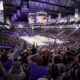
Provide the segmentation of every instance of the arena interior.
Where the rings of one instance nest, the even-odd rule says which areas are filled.
[[[80,80],[80,0],[0,0],[0,80]]]

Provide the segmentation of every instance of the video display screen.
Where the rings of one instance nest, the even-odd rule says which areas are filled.
[[[28,20],[30,24],[46,24],[48,20],[47,14],[43,13],[30,13],[28,17]]]
[[[41,15],[37,16],[37,20],[36,18],[37,21],[35,22],[39,23],[43,23],[43,24],[47,23],[47,16]]]

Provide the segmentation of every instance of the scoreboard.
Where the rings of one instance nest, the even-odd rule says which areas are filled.
[[[37,12],[35,13],[30,13],[28,14],[28,18],[29,24],[46,24],[48,21],[48,16],[46,12]]]

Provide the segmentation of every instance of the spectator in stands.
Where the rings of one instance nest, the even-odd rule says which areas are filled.
[[[0,62],[0,80],[4,79],[2,80],[8,80],[8,76],[7,72],[4,67],[1,61]]]
[[[13,66],[10,71],[9,74],[9,80],[24,80],[25,76],[25,74],[22,68],[22,67],[19,62],[15,62],[13,65]]]
[[[47,50],[45,50],[43,54],[43,58],[42,56],[43,60],[43,64],[44,66],[48,66],[49,56],[49,54]]]
[[[13,61],[12,60],[8,58],[7,54],[3,54],[1,58],[1,60],[3,64],[3,65],[7,72],[10,70],[13,64]]]
[[[25,77],[24,80],[29,80],[29,65],[27,64],[23,64],[23,69],[25,73]]]
[[[29,69],[30,69],[29,72],[29,80],[36,80],[41,77],[48,76],[48,69],[44,66],[38,66],[37,64],[37,60],[36,62],[35,56],[40,55],[38,54],[34,54],[36,55],[31,55],[26,59],[28,59]]]
[[[61,76],[65,70],[66,68],[66,67],[62,62],[62,58],[58,56],[54,56],[53,60],[54,59],[53,61],[55,62],[52,64],[51,75],[52,79],[53,77],[53,80],[60,80]]]
[[[73,56],[70,48],[67,48],[67,50],[63,57],[63,62],[66,64],[70,64],[71,62],[72,60],[73,62]]]
[[[76,80],[80,80],[80,54],[78,57],[78,66],[75,72],[75,74]]]
[[[36,54],[37,53],[37,49],[36,48],[35,43],[33,43],[32,50],[32,54]]]
[[[75,52],[75,48],[72,46],[71,48],[67,48],[69,46],[61,46],[61,48],[58,48],[56,45],[56,48],[50,47],[47,48],[43,47],[39,47],[35,50],[32,51],[32,48],[28,46],[27,50],[24,45],[24,49],[23,46],[19,46],[21,47],[18,47],[19,49],[21,48],[22,50],[18,50],[17,48],[16,46],[16,48],[19,53],[18,54],[18,56],[17,56],[16,55],[17,53],[16,51],[16,54],[15,55],[16,57],[13,57],[14,58],[13,60],[15,61],[10,60],[6,53],[2,55],[1,56],[1,61],[3,62],[0,62],[0,74],[1,72],[0,76],[8,79],[9,77],[9,80],[14,80],[12,79],[17,80],[38,80],[40,77],[40,79],[44,79],[44,77],[48,77],[52,78],[51,77],[55,80],[80,80],[80,54],[77,59],[76,61],[76,56],[78,55],[73,55],[77,52]],[[37,48],[34,46],[33,44],[33,48]],[[66,47],[67,49],[67,50],[65,53]],[[50,80],[52,79],[47,79]],[[8,53],[8,50],[7,51]],[[15,53],[15,50],[14,51]],[[63,64],[64,63],[66,64]]]

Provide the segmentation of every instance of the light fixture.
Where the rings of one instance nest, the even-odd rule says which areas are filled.
[[[78,28],[80,27],[76,26],[76,30],[80,29]]]
[[[60,23],[61,21],[61,13],[58,13],[57,23]]]
[[[79,16],[78,12],[79,14],[79,10],[77,9],[75,9],[75,16],[74,14],[75,18],[78,18]]]
[[[34,30],[34,27],[32,25],[31,29]]]
[[[24,27],[23,24],[19,23],[18,25],[19,26],[17,27],[22,29]]]

